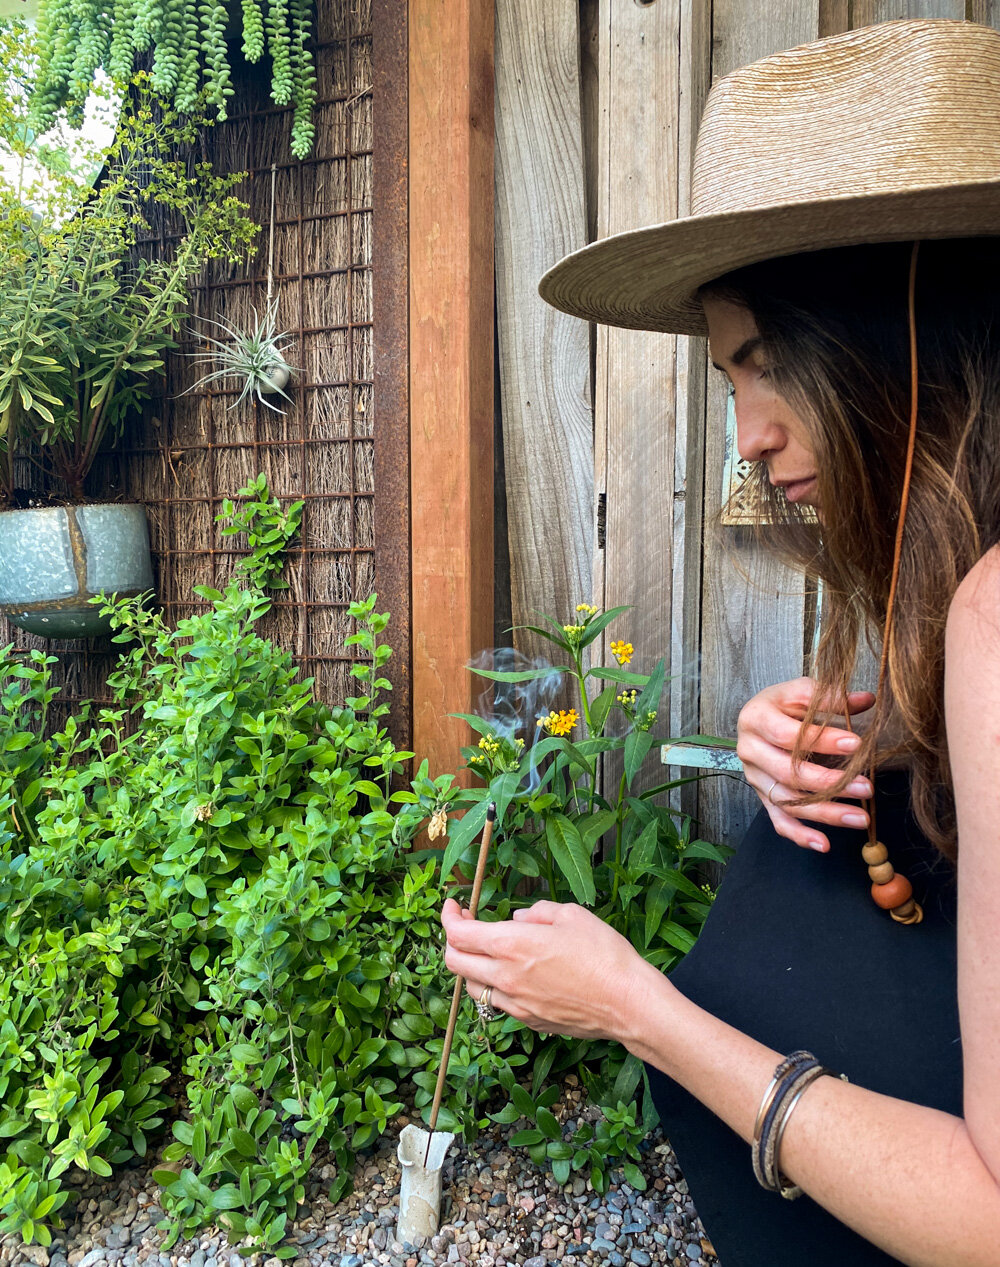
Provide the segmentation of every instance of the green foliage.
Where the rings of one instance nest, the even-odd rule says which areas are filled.
[[[528,756],[475,719],[487,744],[468,753],[490,782],[471,792],[421,766],[409,789],[391,790],[408,757],[386,735],[386,616],[373,597],[351,605],[358,695],[337,708],[318,703],[288,655],[256,632],[299,524],[302,503],[281,507],[260,476],[221,509],[225,532],[246,540],[248,552],[224,590],[198,589],[208,609],[171,627],[138,600],[106,601],[123,652],[109,682],[111,708],[85,707],[49,735],[53,657],[5,649],[0,658],[0,1231],[47,1244],[67,1197],[66,1178],[74,1167],[106,1177],[116,1165],[147,1159],[161,1185],[168,1245],[210,1223],[224,1227],[230,1242],[285,1257],[297,1251],[283,1243],[317,1155],[334,1166],[331,1200],[347,1191],[356,1154],[389,1128],[405,1102],[428,1118],[453,988],[442,958],[440,865],[468,864],[486,796],[498,800],[503,817],[483,903],[488,918],[531,900],[516,892],[520,876],[542,875],[547,896],[580,892],[662,966],[683,951],[710,901],[688,875],[694,858],[721,855],[688,841],[688,829],[644,791],[606,802],[591,780],[592,756],[626,740],[603,738],[612,703],[588,700],[594,738],[547,735]],[[639,1143],[651,1124],[634,1106],[643,1067],[617,1045],[538,1035],[509,1017],[484,1030],[468,1002],[459,1015],[439,1125],[470,1141],[492,1121],[522,1124],[514,1139],[562,1182],[581,1171],[601,1190],[618,1167],[640,1189]],[[564,1078],[576,1074],[604,1115],[595,1123],[560,1123],[553,1111]],[[442,853],[409,848],[421,825],[463,805],[468,811]],[[654,673],[635,702],[618,703],[622,714],[645,725],[663,679]],[[620,840],[620,857],[593,861],[604,832]],[[579,654],[583,639],[562,648],[586,682]]]
[[[42,1241],[66,1194],[59,1180],[72,1165],[105,1176],[115,1164],[144,1157],[167,1123],[173,1135],[158,1171],[173,1237],[213,1221],[260,1247],[275,1248],[300,1199],[311,1156],[321,1140],[337,1166],[336,1193],[348,1185],[355,1150],[372,1142],[400,1107],[396,1086],[410,1067],[434,1062],[425,1042],[448,999],[440,955],[435,863],[407,850],[421,812],[394,816],[388,809],[390,779],[410,754],[397,752],[383,730],[386,650],[377,640],[388,618],[374,611],[375,597],[351,606],[356,643],[371,657],[354,669],[362,694],[348,706],[330,709],[316,702],[287,655],[253,631],[270,602],[263,589],[297,527],[300,505],[281,511],[260,479],[246,489],[233,526],[251,532],[252,552],[225,592],[199,591],[211,608],[170,628],[138,601],[109,602],[124,652],[111,682],[115,706],[72,716],[60,733],[42,738],[52,697],[49,656],[5,653],[0,664],[0,890],[4,935],[0,948],[0,1165],[0,1227]],[[164,1085],[171,1070],[186,1082],[182,1117]]]
[[[256,231],[242,203],[230,194],[240,175],[215,176],[207,163],[188,163],[177,147],[193,146],[197,138],[197,118],[182,122],[174,111],[158,109],[147,77],[140,75],[107,161],[109,174],[66,221],[54,223],[23,208],[14,189],[3,189],[5,215],[0,220],[0,489],[8,497],[13,487],[15,454],[40,444],[44,456],[75,498],[83,497],[83,482],[104,439],[119,437],[129,413],[148,393],[151,376],[159,373],[189,304],[188,280],[208,259],[237,259],[250,245]],[[170,209],[184,230],[170,257],[145,260],[136,248],[153,204]]]
[[[41,60],[37,84],[32,99],[32,127],[44,134],[64,109],[76,121],[82,121],[83,109],[100,67],[116,82],[124,83],[131,73],[135,54],[153,48],[153,86],[182,112],[192,111],[200,90],[225,120],[228,100],[232,96],[231,71],[226,43],[227,7],[221,0],[118,0],[110,7],[95,0],[40,0],[38,26]],[[311,34],[313,6],[305,0],[267,0],[266,16],[262,11],[263,0],[241,0],[242,50],[248,61],[259,62],[266,48],[272,59],[272,98],[280,105],[294,105],[291,154],[302,159],[311,152],[314,134],[315,70],[308,45]]]
[[[662,661],[647,675],[628,670],[634,648],[619,638],[610,644],[615,664],[584,666],[587,652],[625,607],[604,612],[582,603],[576,611],[580,624],[562,625],[548,617],[534,631],[555,645],[564,664],[511,671],[475,670],[504,689],[527,687],[563,673],[577,687],[579,707],[520,718],[520,728],[535,732],[529,742],[516,734],[511,708],[501,709],[507,724],[469,715],[465,718],[480,736],[477,747],[464,750],[468,765],[484,782],[479,788],[440,788],[432,806],[429,789],[424,790],[424,803],[443,818],[446,811],[465,810],[464,818],[451,820],[441,859],[444,880],[458,867],[468,876],[475,870],[477,844],[491,800],[498,805],[497,829],[482,892],[482,917],[504,919],[515,909],[542,898],[583,903],[623,935],[655,966],[666,972],[693,946],[715,894],[698,876],[705,862],[723,862],[729,850],[691,837],[691,820],[669,805],[668,794],[688,779],[643,786],[637,776],[658,743],[652,736],[665,678]],[[585,1043],[556,1036],[530,1040],[522,1033],[525,1050],[531,1053],[536,1089],[552,1074],[574,1070],[605,1114],[602,1124],[579,1132],[572,1145],[552,1131],[550,1088],[532,1102],[523,1088],[506,1087],[515,1097],[500,1121],[535,1120],[514,1138],[526,1146],[535,1162],[548,1161],[560,1183],[573,1170],[587,1169],[595,1185],[602,1188],[613,1165],[625,1164],[628,1181],[639,1188],[637,1145],[652,1123],[640,1120],[633,1097],[642,1075],[641,1065],[614,1043]],[[523,878],[537,879],[537,890],[525,897]],[[517,1023],[507,1018],[505,1032],[517,1031]]]

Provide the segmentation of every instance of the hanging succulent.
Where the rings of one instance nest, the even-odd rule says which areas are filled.
[[[70,120],[78,124],[99,67],[118,83],[128,80],[136,54],[153,49],[152,77],[155,90],[185,114],[194,111],[200,91],[222,119],[226,119],[226,101],[233,93],[226,41],[228,10],[224,0],[113,0],[39,0],[38,35],[41,55],[37,84],[32,98],[31,125],[38,134],[50,129],[59,110],[66,107]],[[291,153],[304,159],[312,149],[315,129],[312,114],[316,96],[314,64],[309,46],[313,8],[311,0],[241,0],[242,48],[245,59],[256,64],[267,51],[272,61],[271,97],[277,105],[293,105]]]

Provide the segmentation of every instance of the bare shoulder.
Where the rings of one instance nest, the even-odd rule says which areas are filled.
[[[959,585],[948,612],[945,651],[945,706],[948,743],[956,795],[961,802],[963,792],[973,790],[966,780],[971,776],[995,785],[991,797],[1000,793],[1000,611],[1000,547],[995,547],[980,559]],[[977,797],[983,791],[977,782]]]
[[[973,567],[958,586],[949,609],[947,629],[947,652],[949,659],[957,654],[964,661],[969,654],[984,656],[993,664],[1000,660],[1000,544],[989,550]]]

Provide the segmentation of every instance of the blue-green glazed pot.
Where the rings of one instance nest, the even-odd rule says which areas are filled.
[[[110,633],[110,623],[88,599],[100,592],[128,596],[151,590],[153,583],[146,509],[138,504],[102,504],[0,512],[0,614],[22,629],[50,638],[98,637]]]

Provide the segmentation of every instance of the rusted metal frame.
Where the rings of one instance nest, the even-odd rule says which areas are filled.
[[[368,270],[331,267],[332,268],[310,271],[304,274],[304,280],[323,280],[353,272]],[[234,288],[249,285],[245,279],[227,279],[212,287],[212,289]],[[298,280],[298,272],[293,273],[275,273],[275,282]],[[207,285],[199,284],[189,288],[193,294],[208,289]],[[328,327],[318,327],[319,331],[342,328],[338,326]],[[357,323],[361,326],[368,325],[372,323]]]
[[[388,672],[393,685],[388,723],[393,741],[406,751],[412,746],[412,668],[410,491],[409,326],[408,295],[409,238],[408,173],[408,0],[373,0],[373,319],[375,538],[375,577],[380,609],[389,611],[392,618],[384,636],[393,653]]]
[[[304,207],[304,196],[302,170],[301,165],[296,172],[297,213],[297,251],[298,321],[298,344],[301,362],[305,364],[305,344],[306,330],[304,296],[304,279],[305,275],[303,239]],[[299,578],[302,589],[298,630],[299,651],[303,656],[311,652],[309,611],[307,603],[311,595],[311,569],[308,560],[317,556],[314,552],[303,557],[299,570]],[[305,439],[306,431],[306,409],[301,394],[298,403],[300,475],[304,485],[307,478]],[[304,532],[312,539],[312,526],[307,515]],[[305,662],[307,667],[318,662],[316,655],[309,654],[309,658]],[[301,498],[308,504],[311,499]],[[350,479],[353,486],[353,469]],[[303,486],[302,493],[309,491]],[[348,209],[350,205],[350,198],[348,193]]]

